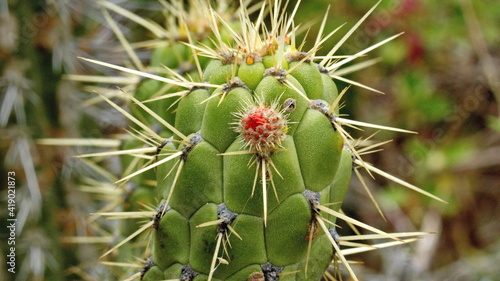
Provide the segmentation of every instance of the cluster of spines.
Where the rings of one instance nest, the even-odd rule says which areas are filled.
[[[251,105],[245,111],[238,114],[237,115],[239,121],[235,130],[243,137],[244,146],[260,155],[265,155],[270,153],[274,149],[279,147],[286,137],[287,125],[286,117],[284,114],[284,110],[280,110],[274,105],[269,106],[262,104],[258,105]]]

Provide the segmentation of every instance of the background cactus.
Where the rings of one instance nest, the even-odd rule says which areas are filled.
[[[358,118],[363,120],[372,120],[372,116],[377,115],[377,109],[369,106],[359,106],[359,108],[371,108],[370,112],[362,109],[354,110],[353,104],[368,103],[369,104],[373,103],[372,99],[377,98],[377,103],[379,98],[383,101],[392,100],[396,104],[400,105],[395,108],[405,108],[404,111],[396,114],[387,114],[387,111],[382,114],[384,116],[398,116],[398,119],[392,121],[381,121],[386,124],[397,124],[403,127],[418,128],[418,132],[424,132],[419,137],[411,136],[409,139],[415,140],[410,142],[402,135],[396,137],[397,142],[385,146],[388,146],[388,149],[380,155],[386,155],[382,156],[363,155],[364,159],[370,159],[371,162],[377,163],[378,167],[385,167],[391,171],[399,171],[398,174],[405,177],[410,174],[401,174],[401,167],[398,170],[393,167],[390,167],[390,163],[399,163],[400,165],[402,160],[399,155],[394,153],[394,149],[398,145],[404,144],[405,147],[407,147],[410,158],[413,164],[417,164],[416,166],[419,166],[418,176],[412,180],[419,183],[419,185],[426,187],[427,190],[432,185],[431,182],[437,177],[436,180],[439,182],[436,186],[439,186],[438,192],[443,192],[443,190],[454,190],[455,192],[438,193],[449,201],[454,202],[455,197],[463,193],[461,191],[465,190],[458,187],[463,186],[463,183],[468,181],[455,182],[455,184],[450,185],[449,177],[446,176],[455,174],[455,169],[452,166],[445,166],[450,168],[446,168],[446,173],[439,172],[435,168],[444,167],[442,165],[438,167],[434,164],[444,163],[441,161],[433,161],[437,159],[444,159],[436,156],[441,156],[450,157],[454,159],[453,163],[455,163],[453,166],[456,166],[461,164],[455,164],[465,160],[464,159],[472,159],[473,161],[462,169],[466,169],[466,171],[478,171],[478,168],[473,168],[477,166],[470,166],[484,163],[484,165],[491,165],[486,163],[494,163],[494,156],[492,160],[491,157],[480,157],[479,153],[477,157],[472,157],[471,154],[474,150],[475,147],[473,145],[471,146],[471,138],[470,138],[458,142],[452,141],[451,143],[455,143],[454,145],[446,145],[440,142],[439,145],[431,146],[430,148],[434,148],[430,150],[427,150],[429,142],[427,141],[425,132],[426,128],[431,128],[431,124],[434,124],[434,128],[446,128],[449,120],[450,115],[443,115],[443,113],[438,113],[445,109],[447,104],[453,104],[451,100],[441,99],[437,100],[436,98],[421,93],[429,93],[435,90],[435,88],[428,88],[434,86],[440,89],[446,93],[449,89],[443,84],[441,86],[436,86],[436,81],[426,80],[426,72],[423,72],[421,70],[434,71],[434,73],[442,73],[440,69],[434,69],[437,64],[426,64],[422,67],[422,64],[418,65],[419,55],[418,51],[418,41],[413,40],[419,36],[418,35],[424,35],[425,44],[425,49],[442,50],[442,44],[429,43],[429,42],[437,42],[435,40],[429,41],[426,36],[432,33],[426,31],[426,25],[410,26],[409,25],[404,25],[410,23],[411,25],[412,14],[414,16],[415,13],[418,14],[418,4],[415,11],[415,5],[406,5],[408,1],[401,1],[401,5],[392,8],[391,3],[383,3],[381,8],[378,9],[375,11],[375,16],[368,18],[369,21],[366,26],[353,33],[353,39],[347,41],[347,45],[345,43],[341,53],[354,53],[356,52],[349,52],[349,50],[354,47],[351,45],[352,43],[349,42],[354,42],[354,45],[365,42],[362,36],[360,40],[360,35],[363,36],[363,32],[367,31],[367,28],[370,27],[370,38],[373,33],[376,35],[374,37],[381,38],[383,41],[384,37],[380,37],[380,35],[386,32],[380,32],[380,30],[377,30],[377,26],[382,23],[387,24],[387,20],[391,21],[389,29],[396,29],[398,33],[398,28],[407,31],[407,35],[403,39],[397,40],[397,42],[393,43],[381,49],[383,51],[377,51],[377,54],[384,57],[384,61],[389,61],[393,63],[404,58],[404,56],[398,56],[393,54],[404,54],[403,48],[407,45],[412,48],[411,58],[414,69],[410,71],[398,71],[398,73],[390,73],[386,79],[386,83],[389,82],[389,84],[376,87],[385,91],[391,93],[391,88],[385,85],[391,85],[392,80],[387,81],[387,79],[395,79],[400,85],[397,87],[397,93],[380,98],[375,96],[363,96],[362,99],[358,99],[353,103],[351,97],[360,95],[352,95],[352,92],[357,90],[351,87],[347,95],[342,99],[348,102],[345,104],[347,107],[342,109],[341,113],[349,112],[352,118],[353,113]],[[141,198],[140,202],[145,202],[151,200],[150,194],[144,197],[141,194],[144,194],[143,192],[128,192],[136,190],[152,190],[150,188],[152,181],[146,176],[146,173],[134,177],[129,180],[135,182],[134,184],[127,184],[129,186],[123,189],[115,189],[111,184],[95,182],[96,181],[85,179],[81,188],[85,188],[86,190],[98,191],[102,195],[105,191],[107,200],[110,200],[110,203],[103,210],[111,210],[110,207],[117,206],[123,200],[119,198],[124,198],[127,203],[124,206],[127,210],[137,210],[137,208],[140,209],[140,216],[151,218],[157,212],[154,210],[144,211],[144,207],[138,207],[138,205],[133,203],[138,201],[133,198]],[[404,195],[396,191],[396,194],[399,194],[397,197],[394,197],[395,192],[392,190],[389,192],[382,191],[377,189],[376,186],[381,184],[384,185],[384,181],[378,181],[378,184],[369,184],[370,189],[374,192],[374,197],[378,198],[380,201],[382,197],[381,209],[383,210],[388,221],[397,222],[397,223],[394,223],[394,227],[400,230],[412,229],[410,224],[407,224],[404,228],[399,225],[403,221],[400,215],[395,216],[397,210],[394,207],[388,207],[388,206],[395,206],[394,204],[388,204],[384,196],[390,196],[391,201],[395,199],[402,206],[402,211],[409,212],[409,207],[411,204],[407,203],[419,201],[418,205],[429,205],[431,207],[430,209],[439,210],[443,208],[445,205],[436,205],[435,207],[432,203],[426,203],[425,201],[422,201],[422,197],[414,197],[413,193],[407,192]],[[383,256],[386,256],[387,253],[391,253],[387,255],[391,259],[391,264],[398,264],[399,261],[407,260],[412,262],[405,263],[405,266],[398,267],[398,270],[402,270],[407,278],[409,276],[427,276],[428,277],[433,276],[438,279],[440,279],[438,276],[443,273],[439,271],[431,272],[433,269],[429,266],[431,263],[418,263],[418,265],[414,261],[413,257],[401,258],[394,260],[394,255],[399,255],[409,248],[408,247],[398,247],[397,249],[390,252],[384,251],[378,254]],[[412,219],[412,223],[415,223],[418,228],[419,220],[426,218],[425,223],[428,223],[432,221],[442,221],[449,222],[445,224],[446,229],[449,230],[451,225],[458,225],[454,223],[459,223],[460,220],[453,220],[455,212],[449,210],[461,210],[461,208],[465,209],[458,213],[464,214],[466,208],[464,206],[469,206],[470,204],[459,205],[456,201],[454,204],[450,204],[450,207],[444,207],[445,210],[448,210],[445,215],[436,212],[427,212],[427,213],[411,211],[410,218]],[[335,8],[330,11],[330,14],[335,16],[327,19],[327,26],[333,19],[333,22],[342,23],[342,20],[339,20],[339,15],[341,18],[344,15],[354,14],[358,18],[368,9],[361,2],[349,3],[349,8],[341,4],[335,6]],[[367,196],[364,195],[348,198],[348,203],[343,205],[343,209],[352,216],[354,214],[355,216],[367,216],[362,214],[369,214],[371,212],[372,214],[374,209],[372,207],[369,212],[365,211],[367,204],[357,204],[356,201],[361,200],[362,202],[366,202],[366,200],[369,200]],[[130,242],[125,247],[121,247],[119,250],[120,253],[119,257],[114,257],[113,260],[130,261],[130,256],[144,256],[142,250],[135,250],[141,244],[141,241],[145,241],[144,239],[137,239],[137,237],[133,239],[137,243],[131,244]],[[111,52],[106,50],[90,57],[102,59],[101,60],[122,65],[122,63],[128,66],[134,65],[134,68],[151,73],[153,72],[158,74],[158,69],[141,68],[139,66],[135,66],[135,63],[128,64],[127,62],[123,62],[123,56],[119,59],[115,54],[118,54],[117,52],[113,52],[113,57],[110,57]],[[89,227],[87,231],[94,232],[94,230],[102,235],[109,236],[102,230],[112,230],[116,235],[118,232],[118,229],[120,229],[120,233],[125,236],[131,233],[136,227],[133,222],[127,221],[123,225],[128,225],[129,231],[123,228],[116,228],[114,224],[109,224],[109,221],[99,226],[98,229],[95,228],[95,225]],[[363,82],[372,86],[377,84],[377,74],[380,73],[380,67],[372,67],[372,70],[361,72],[365,75],[349,75],[348,78],[356,78],[354,80]],[[468,225],[475,224],[481,226],[477,228],[461,228],[462,230],[460,233],[468,233],[477,238],[478,236],[474,236],[473,233],[482,233],[479,240],[483,241],[483,246],[478,246],[482,248],[485,245],[488,245],[486,241],[488,241],[488,235],[484,235],[484,229],[491,229],[480,223],[480,220],[466,221]],[[82,276],[82,278],[91,278],[90,275],[94,276],[98,280],[109,279],[102,276],[101,277],[96,277],[96,274],[100,267],[93,266],[92,268],[87,267],[87,265],[79,268],[72,268],[66,274],[70,274],[69,276],[75,276],[74,273],[77,273],[79,276]],[[127,98],[127,95],[123,95],[119,90],[101,88],[98,91],[108,96],[113,96],[114,101],[121,105],[129,103],[130,100]],[[110,7],[110,2],[100,2],[105,5],[102,6],[106,8],[119,25],[126,24],[130,26],[134,26],[134,24],[130,24],[133,21],[127,18],[124,20],[119,18],[123,16]],[[99,118],[94,119],[106,127],[108,121],[103,121],[112,116],[114,121],[111,121],[109,124],[115,124],[116,126],[121,126],[120,122],[123,122],[115,117],[118,117],[120,115],[108,113],[107,111],[100,111]],[[429,162],[429,165],[432,163],[435,163],[429,167],[433,169],[427,169],[427,165],[421,161],[417,163],[414,162],[421,158],[414,158],[416,152],[422,152],[422,149],[425,148],[425,155],[432,158],[435,159]],[[129,94],[135,86],[137,79],[133,77],[125,77],[128,81],[122,89]],[[441,265],[446,263],[450,259],[447,259],[446,256],[450,251],[440,251],[438,254],[441,258],[437,259],[438,262],[432,262],[433,265],[441,267]],[[425,14],[425,17],[432,19],[426,22],[431,23],[434,22],[431,15],[438,14],[433,5],[426,5],[424,9],[429,12]],[[458,238],[462,236],[454,236],[450,234],[454,233],[453,231],[445,231],[443,238],[449,238],[445,241],[462,241],[465,242],[469,240]],[[366,266],[364,266],[364,269],[375,269],[377,264],[380,264],[380,261],[377,263],[370,262],[375,255],[362,257],[366,261]],[[475,5],[478,12],[481,14],[481,22],[488,22],[488,15],[483,8],[485,7],[476,3]],[[422,243],[419,242],[419,246],[415,248],[417,253],[415,256],[418,256],[418,253],[424,253],[421,251],[426,244],[428,247],[426,249],[429,249],[428,247],[436,247],[437,244],[431,244],[431,246],[424,241],[430,241],[429,238],[423,240]],[[347,68],[345,71],[340,71],[335,73],[341,75],[341,77],[337,75],[335,78],[338,79],[337,83],[340,87],[338,88],[343,89],[343,81],[347,80],[345,75],[340,73],[349,72]],[[146,145],[145,148],[140,145],[143,151],[137,151],[134,153],[145,153],[147,150],[152,156],[156,150],[155,145]],[[460,8],[466,11],[467,21],[470,22],[471,12],[471,7],[464,4],[463,7],[460,7],[456,3],[455,10],[460,10]],[[92,163],[95,158],[95,162],[104,164],[109,168],[111,167],[113,170],[116,170],[116,165],[114,169],[113,166],[109,164],[113,162],[103,162],[100,155],[99,157],[92,157],[92,162],[89,161],[85,161],[86,163]],[[491,42],[491,34],[496,34],[495,32],[490,32],[495,29],[490,26],[482,30],[486,36],[486,41]],[[109,181],[114,181],[118,179],[113,179],[110,173],[105,173],[104,170],[99,170],[99,177],[101,180],[104,178]],[[488,262],[484,262],[482,267],[481,273],[474,273],[473,276],[480,274],[484,276],[488,276],[488,272],[491,272],[491,267],[490,268],[487,267]],[[64,264],[75,262],[77,258],[85,262],[89,260],[88,256],[81,255],[72,260],[66,259],[64,263],[60,262],[62,268]],[[159,9],[148,10],[148,6],[142,6],[141,8],[145,8],[144,10],[139,11],[143,16],[145,14],[144,11],[154,11],[148,14],[156,14],[154,15],[156,21],[161,18],[157,16],[160,14],[157,12]],[[467,272],[473,272],[474,266],[468,267],[467,272],[454,270],[453,275],[465,276],[472,273],[467,273]],[[423,99],[428,101],[433,101],[433,104],[437,105],[432,107],[434,110],[427,110],[420,101]],[[298,15],[303,16],[306,15],[310,7],[316,7],[314,4],[309,5],[309,3],[301,8]],[[395,8],[398,8],[397,11],[405,14],[405,21],[394,20],[397,19],[393,13]],[[390,267],[379,268],[376,270],[382,270],[385,271],[385,276],[394,276],[395,270],[391,271]],[[327,40],[324,44],[326,46],[321,51],[331,50],[331,44],[334,45],[337,40]],[[460,14],[457,14],[453,17],[455,19],[453,22],[459,23],[453,26],[457,26],[456,30],[460,30],[462,19],[460,18]],[[138,141],[128,141],[130,144],[123,145],[122,149],[140,147],[137,145]],[[156,123],[152,118],[149,118],[151,121],[145,121],[142,118],[141,121],[147,124],[148,127],[153,128],[155,132],[160,133],[155,128],[157,126],[153,124],[149,124],[148,122]],[[142,50],[135,49],[135,51],[139,55],[139,59],[143,60],[145,58],[150,57],[144,55],[148,53]],[[404,120],[413,120],[412,118],[417,116],[419,122],[408,125],[402,125]],[[135,40],[142,37],[143,34],[130,36],[131,32],[127,31],[127,38],[129,39]],[[459,40],[460,42],[467,42],[463,39],[464,34],[467,34],[466,32],[459,32],[460,35],[455,36],[455,40]],[[471,244],[465,245],[464,243],[453,243],[447,245],[459,246],[462,247],[477,247]],[[437,34],[434,32],[433,34],[437,36],[446,36],[449,33],[450,29],[443,29],[443,32]],[[128,10],[133,10],[134,2],[127,3],[126,5],[120,5]],[[81,133],[86,136],[100,136],[95,134],[95,130],[92,132],[88,130]],[[459,178],[475,178],[474,174],[467,173],[464,175],[461,173]],[[69,130],[74,133],[78,130],[74,126],[70,126],[75,123],[67,122]],[[102,237],[102,239],[85,238],[88,241],[109,241],[107,237]],[[452,130],[447,132],[445,135],[450,136],[453,131],[457,132],[457,127],[454,126],[455,123],[451,123],[452,126],[451,128]],[[107,74],[115,75],[112,71],[107,70],[107,68],[97,67],[98,70],[106,72]],[[2,105],[2,116],[6,117],[4,105],[8,104],[6,98],[1,100],[5,103]],[[481,182],[488,182],[488,173],[482,173]],[[464,119],[463,113],[459,117],[462,118],[463,124],[469,124],[468,127],[471,123],[469,118]],[[370,216],[364,218],[364,221],[369,221],[371,223],[378,223]],[[478,206],[485,206],[495,197],[489,197],[491,200],[483,201]],[[87,205],[87,210],[97,210],[98,208],[95,205]],[[82,233],[82,230],[85,230],[81,220],[79,221],[79,234]],[[126,170],[125,167],[130,168],[130,169],[140,169],[140,167],[132,167],[131,165],[124,164],[124,172]],[[477,121],[474,124],[482,122],[483,114],[478,114],[480,119],[473,119]],[[444,123],[436,123],[439,122],[439,116],[449,116],[444,119]],[[56,244],[52,243],[51,252],[57,252]],[[306,16],[303,20],[297,20],[296,22],[307,22],[311,18]],[[38,270],[38,276],[42,276],[51,271],[50,269],[44,273]],[[471,98],[478,98],[483,97],[477,93],[471,95]],[[309,47],[304,49],[309,50],[315,40],[308,40],[309,43]],[[389,162],[380,161],[383,157],[393,159]],[[113,42],[107,41],[106,45],[100,44],[100,46],[112,46]],[[488,212],[481,212],[481,215],[475,217],[484,217],[487,216]],[[461,262],[472,262],[472,258],[462,259]],[[361,153],[366,151],[364,148],[357,146],[357,149]],[[480,188],[475,188],[468,194],[477,194],[473,192],[481,190]],[[71,233],[71,227],[65,227],[65,233]],[[106,78],[113,85],[119,84],[122,82],[112,82],[112,79]],[[354,171],[363,170],[362,167],[359,167],[359,163],[354,166],[357,167]],[[133,188],[134,185],[139,186],[136,183],[144,183],[144,185],[138,188]],[[452,83],[454,85],[463,84],[463,82],[468,80],[463,78],[460,83]],[[44,189],[45,194],[50,194],[52,189]],[[468,46],[457,44],[463,47],[461,50],[468,50]],[[433,256],[431,251],[430,253],[426,251],[425,257]],[[399,64],[398,69],[405,69],[404,64]],[[12,158],[8,154],[6,159],[8,160],[11,159],[9,163],[12,163]],[[80,206],[83,203],[81,200],[82,198],[80,195],[78,200]],[[30,274],[26,273],[16,277],[21,278]],[[452,18],[448,13],[442,19]],[[464,108],[460,103],[457,104],[457,109]],[[144,114],[147,117],[148,114],[143,113],[138,115],[135,113],[133,115],[137,117]],[[62,226],[64,222],[59,220],[57,226]],[[359,268],[356,271],[359,274],[365,275]],[[488,168],[483,168],[483,172],[486,172],[492,170]],[[470,200],[475,200],[474,198],[478,198],[475,196],[473,198],[468,197],[469,199],[465,201],[470,202]],[[124,238],[115,237],[117,243]],[[65,239],[65,241],[78,241],[78,239]],[[481,132],[487,135],[488,129],[484,129]],[[334,209],[339,206],[338,205],[335,206],[332,205],[327,207]],[[348,238],[348,236],[342,236],[340,243],[342,245],[344,237]],[[404,103],[409,100],[409,97],[412,97],[413,102]],[[121,26],[119,28],[122,30],[127,30],[127,27]],[[148,43],[151,46],[158,44],[160,45],[165,43],[155,43],[151,45],[151,42]],[[74,110],[66,110],[66,112],[78,113]],[[470,155],[472,158],[469,157],[458,157],[461,155]],[[411,197],[413,200],[404,201],[405,198]],[[268,266],[263,267],[267,270],[272,269],[272,267]],[[149,105],[159,104],[159,103],[144,103],[149,106]],[[133,214],[131,213],[124,214],[124,216],[133,216]],[[262,275],[257,274],[252,277],[259,278]],[[137,111],[141,112],[138,106],[136,106],[136,110],[133,111],[137,112]],[[144,65],[148,65],[147,59],[143,61]],[[460,135],[467,135],[467,132],[460,132]],[[446,57],[445,62],[448,58],[452,58],[453,54]],[[99,100],[99,97],[95,98],[93,96],[92,99],[96,101]],[[129,157],[130,159],[135,159],[136,162],[138,158],[136,157]],[[147,161],[146,156],[139,157]],[[200,39],[195,39],[193,42],[201,41]],[[434,54],[439,54],[439,52],[432,52],[434,58]],[[22,204],[24,207],[29,207],[30,205]],[[442,56],[439,61],[444,63]],[[436,109],[439,104],[441,111]],[[142,2],[150,5],[152,2]],[[158,92],[156,89],[148,92]],[[144,163],[136,163],[136,165],[143,165]],[[455,240],[449,240],[450,237],[454,237]],[[288,9],[289,12],[292,12],[293,8]],[[174,92],[178,90],[172,90],[171,88],[169,91]],[[360,182],[355,180],[354,185]],[[51,231],[56,230],[52,227],[50,227]],[[108,24],[103,20],[104,26]],[[105,32],[100,34],[106,34],[106,29],[103,29]],[[442,40],[438,42],[446,42],[447,40]],[[190,10],[189,14],[193,14],[193,11]],[[393,97],[397,97],[396,101],[393,100]],[[314,34],[314,28],[310,34]],[[205,59],[205,62],[202,62],[202,65],[208,61]],[[459,91],[463,93],[467,93],[467,91]],[[59,276],[58,278],[65,278],[64,276]],[[334,27],[330,29],[331,30],[337,26],[335,23]],[[410,35],[408,35],[408,31],[411,30]],[[100,132],[105,132],[110,130],[109,129]],[[372,28],[375,26],[375,33]],[[477,36],[474,39],[477,43]],[[202,81],[194,78],[195,81]],[[56,237],[52,236],[51,241]],[[52,263],[52,270],[55,264]],[[420,83],[415,83],[415,81],[420,81]],[[465,100],[470,100],[468,96]],[[12,124],[10,121],[13,121],[12,119],[9,121],[9,124]],[[27,237],[26,235],[22,235],[21,237]],[[384,63],[382,66],[387,68]],[[459,216],[462,217],[470,217],[470,216]],[[226,20],[231,17],[225,17]],[[476,69],[473,67],[467,69]],[[175,126],[184,126],[175,124]],[[82,143],[86,141],[80,141],[79,143]],[[469,144],[469,146],[464,146],[465,144]],[[126,172],[122,177],[128,174]],[[156,199],[153,199],[157,205]],[[444,94],[441,92],[440,97]],[[469,110],[470,106],[467,107],[467,110]],[[88,68],[88,64],[84,66]],[[415,90],[415,94],[411,94]],[[395,138],[391,134],[390,137]],[[17,143],[15,141],[9,143]],[[142,176],[143,180],[139,180]],[[72,192],[75,193],[75,190],[73,189]],[[92,220],[96,217],[92,216]],[[312,11],[317,11],[312,8]],[[139,96],[136,96],[139,99],[141,98]],[[101,105],[98,106],[101,108],[103,107]],[[462,251],[462,254],[467,251]],[[175,65],[171,67],[176,68]],[[444,80],[440,79],[442,83]],[[370,142],[363,142],[365,144]],[[89,249],[87,245],[85,248]],[[329,28],[327,27],[326,30],[329,30]],[[137,47],[138,45],[132,44]],[[489,112],[493,112],[494,115],[494,110]],[[400,7],[404,7],[401,10]],[[448,54],[452,54],[449,51]],[[391,53],[390,57],[388,53]],[[374,72],[373,69],[377,69]],[[116,78],[120,78],[117,75]],[[425,104],[431,104],[430,102]],[[355,131],[349,131],[355,133]],[[488,139],[487,137],[482,139]],[[44,150],[48,150],[45,147]],[[485,161],[489,159],[489,162]],[[404,167],[407,165],[401,165]],[[98,168],[93,165],[94,168]],[[487,167],[487,166],[481,166],[481,167]],[[434,172],[428,172],[432,170]],[[53,212],[55,215],[57,212]],[[425,224],[423,226],[425,230]],[[435,228],[431,228],[433,231]],[[484,253],[484,257],[487,253]],[[108,265],[112,265],[109,262]],[[411,274],[417,274],[417,275],[411,275]],[[9,277],[13,277],[11,274]],[[460,200],[461,203],[463,198]],[[140,44],[144,46],[145,44]],[[124,52],[122,54],[127,54]],[[432,141],[434,138],[430,139]],[[483,191],[487,193],[488,191]],[[342,252],[347,253],[347,251]],[[419,7],[422,9],[422,6]],[[5,13],[2,13],[3,16]],[[324,55],[326,52],[323,52]],[[427,68],[428,65],[430,68]],[[3,149],[5,146],[2,146]],[[446,147],[448,148],[443,150]],[[26,161],[28,158],[25,158]],[[58,196],[59,199],[61,196]],[[50,204],[53,207],[53,204]],[[384,230],[386,227],[383,227]],[[119,274],[122,276],[122,273]],[[185,41],[186,38],[183,39]]]

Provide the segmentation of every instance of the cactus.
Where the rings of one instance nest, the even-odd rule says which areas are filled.
[[[209,41],[196,42],[183,13],[179,16],[180,24],[175,26],[185,32],[183,38],[174,36],[168,46],[157,46],[151,59],[151,67],[165,66],[163,74],[136,70],[90,59],[86,61],[148,78],[137,86],[128,112],[104,95],[104,100],[131,120],[133,138],[125,141],[120,152],[83,155],[87,157],[122,154],[125,173],[117,184],[135,186],[126,200],[123,216],[145,217],[151,219],[138,229],[122,229],[123,241],[110,249],[103,256],[125,248],[125,244],[145,232],[151,233],[152,241],[132,254],[145,253],[146,259],[144,268],[127,279],[156,280],[318,280],[324,275],[332,261],[340,260],[354,279],[355,275],[339,246],[340,242],[334,226],[338,218],[376,233],[381,237],[396,240],[395,245],[404,242],[398,234],[389,234],[343,215],[340,209],[353,172],[360,168],[379,174],[435,199],[439,199],[374,167],[363,161],[358,150],[362,142],[354,141],[345,128],[349,126],[364,126],[406,132],[399,129],[369,124],[339,117],[340,101],[347,88],[339,93],[332,79],[339,67],[392,40],[394,36],[351,56],[336,56],[335,51],[376,6],[323,58],[315,54],[334,32],[324,37],[319,36],[310,51],[295,41],[298,30],[293,20],[300,3],[293,7],[292,15],[286,15],[281,0],[271,4],[264,3],[252,22],[248,9],[242,4],[237,13],[237,22],[227,20],[205,4],[205,20],[213,35]],[[175,52],[181,60],[166,59]],[[144,182],[153,183],[154,188],[146,188]],[[185,67],[184,59],[196,68]],[[152,204],[149,211],[137,212]],[[269,12],[270,26],[264,19]],[[378,145],[362,148],[365,152]],[[128,260],[120,254],[119,260]]]

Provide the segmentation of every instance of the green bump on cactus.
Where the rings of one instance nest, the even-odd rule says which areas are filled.
[[[338,96],[338,90],[336,85],[331,78],[327,74],[323,73],[321,73],[322,82],[323,86],[323,93],[321,97],[321,100],[325,101],[327,104],[331,105],[334,103]],[[338,106],[334,111],[334,112],[337,116],[339,112]]]
[[[256,264],[255,264],[248,266],[240,270],[226,279],[226,281],[239,281],[243,280],[254,281],[258,281],[263,280],[263,275],[261,271],[261,266]]]
[[[182,264],[178,263],[175,263],[164,270],[164,277],[166,280],[177,279],[182,275]],[[188,247],[187,249],[189,249]]]
[[[296,101],[295,109],[289,114],[288,119],[289,128],[288,129],[288,134],[292,136],[305,111],[308,107],[308,102],[297,90],[304,94],[304,90],[301,84],[292,76],[281,76],[284,74],[279,74],[279,76],[268,75],[264,77],[257,87],[255,91],[256,98],[267,104],[271,104],[277,101],[279,104],[283,104],[288,99],[292,99]],[[295,89],[288,87],[284,81],[292,85]]]
[[[300,171],[300,163],[296,151],[296,145],[291,137],[286,140],[282,143],[283,151],[278,151],[272,154],[269,161],[271,167],[267,169],[270,176],[269,181],[271,181],[272,185],[269,192],[271,194],[268,198],[268,208],[269,212],[279,205],[287,198],[294,194],[303,192],[305,190],[302,175],[296,171]],[[275,191],[276,195],[272,195]]]
[[[191,280],[196,281],[211,281],[209,280],[218,281],[223,281],[220,279],[215,278],[211,278],[207,275],[201,274],[199,275],[198,275],[193,279]],[[187,279],[186,281],[188,281]]]
[[[207,202],[219,203],[222,202],[222,158],[218,155],[218,150],[207,142],[201,141],[190,150],[186,159],[181,161],[185,162],[183,167],[177,179],[176,185],[180,187],[178,190],[174,190],[169,205],[187,218],[188,218],[197,210]]]
[[[173,179],[172,177],[167,177],[173,170],[175,167],[175,163],[172,161],[168,161],[162,165],[159,165],[156,169],[156,180],[157,184],[156,188],[157,198],[166,198],[171,185],[172,185]],[[179,152],[176,145],[171,139],[165,139],[161,145],[157,148],[156,159],[157,162],[165,161],[168,158],[175,152]]]
[[[141,277],[141,280],[150,281],[158,280],[162,280],[163,277],[164,279],[164,275],[161,269],[157,266],[154,263],[151,259],[148,259],[145,264],[144,268],[143,268],[140,273]]]
[[[230,276],[235,274],[250,264],[264,264],[267,260],[263,223],[262,218],[254,216],[242,214],[239,214],[231,224],[238,235],[227,233],[226,241],[228,241],[227,252],[228,256],[227,258],[228,264],[221,263],[218,267],[214,275],[214,277],[225,280]],[[248,242],[252,240],[252,244]]]
[[[282,202],[274,211],[269,214],[268,223],[266,230],[266,243],[269,262],[277,266],[284,266],[299,262],[304,258],[307,251],[307,243],[306,238],[308,231],[308,225],[311,220],[311,211],[308,203],[302,194],[295,194]]]
[[[340,158],[341,151],[343,146],[343,140],[338,131],[333,130],[331,123],[325,115],[316,110],[308,109],[305,113],[299,126],[294,136],[300,165],[306,188],[315,191],[320,191],[330,184],[334,179]]]
[[[159,267],[155,266],[153,266],[144,274],[141,280],[146,281],[153,281],[162,280],[164,279],[164,275],[162,271]]]
[[[301,84],[304,89],[304,93],[307,93],[309,99],[318,99],[322,98],[323,94],[323,83],[322,78],[317,65],[309,61],[303,62],[295,61],[290,64],[290,68],[294,70],[290,74]]]
[[[208,203],[201,207],[190,219],[191,238],[190,249],[190,259],[189,263],[193,270],[208,274],[211,269],[211,263],[216,245],[215,235],[218,230],[218,225],[211,225],[203,227],[198,226],[207,222],[216,221],[218,218],[217,205],[213,203]],[[168,255],[168,252],[163,253]]]
[[[204,111],[207,103],[202,102],[209,98],[209,93],[207,89],[198,88],[194,88],[185,96],[181,99],[178,105],[177,110],[175,121],[175,126],[179,131],[185,135],[193,134],[197,132],[201,129]]]
[[[149,186],[138,186],[132,182],[127,184],[127,187],[129,187],[128,192],[123,205],[124,211],[129,212],[140,211],[144,209],[144,206],[146,206],[152,202],[154,202],[154,189]],[[138,218],[139,219],[130,220],[120,225],[121,234],[126,237],[136,231],[137,227],[142,219]]]
[[[200,133],[203,139],[215,146],[220,152],[224,152],[235,139],[238,135],[231,124],[235,121],[234,113],[238,111],[241,107],[242,102],[248,101],[252,100],[252,95],[247,89],[238,86],[236,87],[222,90],[214,92],[215,97],[209,100],[206,108]]]
[[[334,206],[330,206],[331,209],[337,211],[340,209],[341,203],[345,197],[350,184],[352,175],[353,163],[352,156],[348,148],[345,145],[341,153],[339,166],[336,173],[330,188],[329,193],[329,202],[336,203]]]

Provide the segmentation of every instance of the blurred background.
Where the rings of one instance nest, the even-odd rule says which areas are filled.
[[[340,54],[354,54],[397,33],[404,32],[402,36],[371,52],[364,60],[380,58],[380,62],[344,77],[383,91],[383,95],[353,85],[345,96],[346,106],[341,111],[353,119],[416,131],[418,135],[382,132],[375,135],[376,140],[393,139],[380,152],[365,156],[365,160],[386,171],[444,199],[448,204],[438,202],[394,184],[381,177],[368,181],[368,185],[383,210],[386,220],[381,217],[356,178],[342,208],[347,214],[386,231],[426,231],[434,233],[412,244],[350,257],[361,262],[355,269],[363,280],[497,280],[500,275],[500,220],[500,120],[499,116],[500,100],[500,2],[492,0],[471,1],[385,0],[340,49]],[[73,156],[90,150],[84,146],[40,146],[35,140],[42,138],[102,138],[120,131],[125,124],[123,119],[104,105],[85,106],[93,96],[83,84],[67,77],[74,74],[113,75],[111,71],[80,61],[78,55],[121,65],[126,55],[96,2],[88,0],[32,1],[0,0],[0,154],[2,182],[6,182],[7,171],[16,171],[16,274],[7,274],[7,187],[2,183],[0,213],[1,239],[0,280],[104,280],[110,276],[107,268],[93,263],[107,245],[97,242],[93,244],[64,243],[66,237],[92,235],[99,231],[88,226],[86,219],[100,205],[78,188],[82,176],[95,175],[96,171]],[[313,44],[322,16],[331,4],[325,34],[344,23],[348,24],[326,42],[318,54],[325,54],[376,2],[367,0],[303,1],[296,18],[296,23],[317,21],[310,31],[308,43]],[[159,18],[158,1],[112,0],[115,4],[146,18]],[[152,36],[123,16],[109,12],[130,42],[145,40]],[[367,130],[353,135],[366,137],[376,131]],[[138,53],[141,59],[147,60],[149,52],[145,50]],[[339,89],[348,86],[339,80]],[[340,234],[350,232],[346,226]]]

